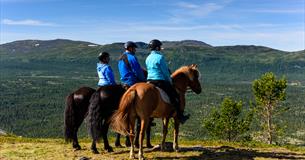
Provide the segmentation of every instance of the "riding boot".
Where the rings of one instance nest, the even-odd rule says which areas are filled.
[[[177,116],[179,120],[180,123],[183,124],[187,121],[185,120],[188,120],[190,116],[191,115],[182,115],[184,114],[180,111],[177,111]]]
[[[179,102],[177,98],[174,104],[177,114],[178,119],[181,124],[185,124],[183,123],[187,122],[185,121],[189,119],[190,115],[183,115],[183,111],[180,110],[180,105],[178,104],[181,104],[177,102]]]

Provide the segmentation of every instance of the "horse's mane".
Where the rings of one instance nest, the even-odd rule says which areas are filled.
[[[173,78],[179,75],[179,74],[183,74],[187,76],[188,77],[190,78],[188,79],[192,79],[192,75],[191,77],[189,70],[190,68],[197,71],[199,76],[200,74],[200,73],[197,67],[197,65],[195,66],[196,65],[192,65],[188,66],[183,66],[178,69],[173,73],[172,73],[171,77]]]

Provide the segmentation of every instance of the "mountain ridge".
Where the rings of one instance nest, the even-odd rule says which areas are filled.
[[[119,46],[123,47],[124,42],[116,42],[109,44],[104,44],[102,45],[90,42],[84,41],[80,41],[65,39],[43,40],[33,40],[30,39],[26,40],[20,40],[2,44],[0,44],[0,51],[2,52],[13,53],[19,52],[17,53],[29,53],[31,49],[35,49],[43,47],[51,48],[58,47],[64,47],[62,46],[67,45],[69,46],[73,45],[81,47],[86,47],[109,46]],[[285,53],[301,53],[305,52],[305,48],[304,50],[289,52],[271,48],[270,47],[253,45],[243,45],[221,46],[213,46],[204,42],[196,40],[182,40],[180,41],[162,41],[164,45],[163,44],[164,48],[188,47],[194,47],[216,49],[221,49],[234,50],[237,48],[241,50],[246,50],[261,49],[265,51],[275,51]],[[148,45],[147,43],[138,41],[140,42],[134,42],[142,49],[147,49]]]

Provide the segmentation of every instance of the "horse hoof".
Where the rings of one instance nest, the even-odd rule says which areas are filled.
[[[81,150],[81,149],[80,145],[76,145],[72,147],[76,150]]]
[[[143,155],[141,155],[141,157],[140,155],[138,159],[140,160],[144,160],[145,159]]]
[[[127,142],[125,143],[126,147],[130,147],[131,145],[130,141],[129,143]]]
[[[120,148],[124,147],[120,144],[115,144],[115,147]]]
[[[148,147],[146,148],[153,148],[154,146],[150,144],[145,145]]]
[[[129,159],[135,159],[136,158],[135,155],[130,155]]]
[[[92,152],[94,154],[99,154],[99,152],[98,151],[93,149]]]
[[[113,152],[113,148],[111,147],[109,147],[104,149],[108,152]]]
[[[75,151],[81,150],[81,147],[76,147],[78,148],[74,148],[74,152]]]
[[[139,149],[137,148],[139,148],[139,144],[135,144],[135,148]]]

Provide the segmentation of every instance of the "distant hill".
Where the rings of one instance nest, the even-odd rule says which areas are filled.
[[[186,46],[201,47],[208,47],[206,48],[214,47],[210,45],[201,41],[193,40],[183,40],[181,41],[164,41],[164,43],[163,41],[164,47],[169,47],[169,48],[173,47],[182,46]]]
[[[289,52],[282,51],[262,46],[247,45],[225,46],[217,46],[215,47],[203,42],[194,40],[184,40],[182,41],[163,41],[164,52],[170,57],[174,58],[177,55],[183,55],[187,56],[187,54],[198,55],[199,57],[215,59],[216,58],[226,59],[236,61],[241,61],[246,60],[269,63],[280,60],[285,61],[305,61],[304,54],[305,56],[305,51]],[[0,45],[0,54],[4,55],[21,54],[25,54],[36,55],[31,58],[42,58],[49,55],[53,57],[57,57],[63,58],[79,56],[88,57],[96,56],[97,52],[103,51],[107,51],[111,53],[116,57],[124,51],[123,44],[125,43],[119,42],[110,44],[102,45],[81,41],[75,41],[63,39],[57,39],[55,40],[49,40],[45,41],[39,40],[25,40],[17,41]],[[148,44],[143,42],[135,42],[138,46],[138,53],[146,55],[149,53]]]
[[[52,50],[56,48],[57,49],[62,49],[65,47],[85,47],[96,46],[98,45],[93,43],[80,41],[75,41],[63,39],[57,39],[55,40],[45,40],[47,41],[39,40],[25,40],[15,41],[13,42],[0,45],[0,52],[11,53],[30,53],[40,51],[47,51],[48,49]]]

